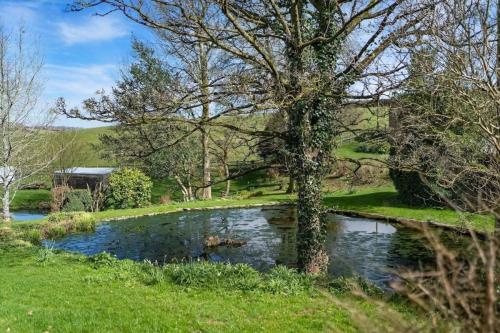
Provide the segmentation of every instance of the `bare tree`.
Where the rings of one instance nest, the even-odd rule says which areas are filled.
[[[86,148],[87,143],[79,139],[76,131],[70,130],[57,130],[47,135],[47,140],[46,147],[47,145],[48,156],[54,156],[54,159],[47,169],[46,172],[47,176],[52,179],[55,171],[66,170],[75,167],[82,166],[86,166],[85,162],[89,160],[89,152]],[[62,173],[62,185],[67,185],[70,174],[68,173]]]
[[[498,36],[498,8],[496,2],[484,0],[469,0],[465,1],[442,1],[437,8],[439,19],[433,22],[432,31],[414,52],[418,66],[406,89],[410,98],[402,98],[399,114],[398,128],[394,133],[397,167],[417,172],[422,180],[437,192],[439,196],[455,209],[489,212],[492,207],[500,207],[500,91],[498,51],[500,43]]]
[[[42,60],[38,53],[26,39],[26,33],[22,27],[11,33],[0,27],[0,136],[2,141],[1,150],[0,180],[2,187],[3,222],[7,223],[11,221],[10,204],[22,182],[44,169],[51,161],[43,151],[47,133],[46,128],[51,124],[52,118],[48,113],[44,113],[39,107],[38,103],[40,91],[40,75],[42,67]]]

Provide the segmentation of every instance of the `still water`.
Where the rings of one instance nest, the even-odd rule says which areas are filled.
[[[12,218],[14,222],[22,222],[35,220],[42,219],[48,215],[46,214],[41,212],[31,211],[13,211],[15,212],[11,212]]]
[[[296,213],[294,207],[274,207],[270,208],[231,209],[183,212],[100,223],[94,233],[72,234],[60,240],[45,242],[46,246],[92,255],[105,251],[113,254],[120,258],[139,260],[147,259],[161,263],[204,258],[219,262],[246,263],[259,270],[263,271],[280,264],[292,267],[296,266]],[[398,268],[415,268],[419,265],[432,262],[433,255],[424,245],[415,231],[402,226],[365,219],[333,215],[329,217],[327,239],[327,247],[330,258],[329,273],[335,276],[346,276],[359,275],[384,288],[394,277],[392,270]],[[205,237],[215,235],[248,241],[246,245],[234,248],[221,247],[206,250],[203,245]]]

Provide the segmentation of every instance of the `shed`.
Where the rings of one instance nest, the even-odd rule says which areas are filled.
[[[101,183],[105,186],[108,184],[109,177],[116,168],[92,168],[76,167],[72,168],[58,171],[54,172],[54,185],[56,186],[67,185],[72,188],[77,189],[85,189],[89,188],[93,190]]]

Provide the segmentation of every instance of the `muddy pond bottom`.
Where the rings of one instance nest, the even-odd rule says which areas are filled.
[[[265,271],[277,265],[296,266],[297,257],[296,242],[297,221],[295,209],[291,207],[271,207],[265,208],[190,211],[100,223],[93,233],[72,234],[60,240],[45,242],[45,246],[92,255],[105,251],[115,255],[121,259],[127,258],[139,261],[146,259],[160,263],[178,262],[191,260],[206,259],[216,262],[245,263],[261,271]],[[432,262],[433,255],[422,243],[415,231],[402,226],[365,219],[333,215],[329,217],[326,245],[330,260],[328,271],[332,276],[348,276],[359,275],[382,287],[387,287],[389,282],[396,277],[391,271],[397,268],[416,268],[419,264]],[[204,241],[208,236],[230,237],[248,242],[240,247],[226,247],[204,248]]]

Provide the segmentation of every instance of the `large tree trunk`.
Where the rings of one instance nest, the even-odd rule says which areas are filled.
[[[203,199],[211,199],[212,195],[211,186],[206,186],[211,183],[211,169],[209,143],[209,130],[205,123],[210,117],[209,79],[208,70],[209,72],[208,63],[208,51],[204,43],[200,43],[199,47],[200,49],[199,55],[200,67],[201,90],[202,96],[201,95],[202,103],[202,121],[203,123],[201,127],[202,136],[203,174],[203,185],[205,186],[203,189]]]
[[[297,205],[298,217],[298,230],[297,239],[298,261],[298,266],[304,271],[311,274],[317,274],[325,271],[328,264],[328,256],[325,247],[325,243],[326,227],[322,212],[321,189],[321,177],[317,175],[304,173],[297,179],[298,187],[298,201]]]
[[[322,273],[326,270],[328,263],[328,257],[325,249],[326,227],[323,214],[321,194],[323,175],[323,160],[321,155],[310,140],[310,133],[312,129],[309,118],[309,112],[301,109],[296,109],[291,112],[290,134],[291,134],[289,145],[294,155],[294,172],[293,177],[297,183],[298,197],[297,205],[298,221],[297,246],[298,256],[298,265],[300,269],[307,273],[314,274]]]
[[[3,222],[7,224],[11,222],[10,205],[10,192],[8,187],[4,186],[3,196],[2,201],[3,206],[2,215]]]

